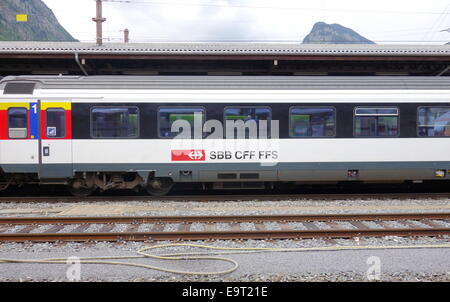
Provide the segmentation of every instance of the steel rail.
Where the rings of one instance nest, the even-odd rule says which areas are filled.
[[[325,221],[355,221],[418,220],[432,219],[439,220],[450,219],[450,213],[440,212],[435,213],[379,213],[357,214],[321,214],[305,215],[301,214],[297,215],[235,215],[213,216],[106,216],[84,217],[0,217],[0,225],[15,225],[38,224],[98,224],[121,223],[135,224],[156,223],[197,223],[230,222],[264,222],[271,221],[294,222]]]
[[[417,229],[367,229],[323,230],[284,230],[262,231],[232,231],[210,232],[131,232],[109,233],[33,233],[29,234],[17,233],[0,234],[0,242],[23,242],[27,241],[40,242],[73,241],[155,241],[169,240],[171,241],[186,240],[214,240],[247,239],[300,239],[323,238],[342,238],[363,237],[404,236],[439,236],[450,235],[450,228],[421,228]]]
[[[342,193],[336,194],[330,193],[322,194],[311,193],[295,194],[262,194],[240,195],[233,194],[227,195],[184,195],[162,196],[92,196],[80,198],[81,197],[67,196],[4,196],[0,197],[0,202],[47,202],[51,203],[60,202],[84,202],[107,201],[196,201],[224,201],[269,200],[299,200],[303,199],[314,200],[367,199],[412,199],[435,198],[450,198],[450,192],[438,192],[434,193]]]

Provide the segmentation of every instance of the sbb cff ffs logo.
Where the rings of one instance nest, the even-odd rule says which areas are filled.
[[[172,150],[171,154],[172,160],[173,161],[204,161],[205,159],[205,150]]]

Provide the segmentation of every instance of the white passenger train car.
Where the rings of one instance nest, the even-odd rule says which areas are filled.
[[[176,182],[202,183],[215,188],[261,188],[275,183],[370,182],[400,182],[450,179],[450,79],[443,77],[366,77],[228,76],[157,76],[145,77],[123,76],[13,76],[0,80],[0,151],[1,187],[26,183],[66,183],[74,195],[88,195],[96,189],[138,188],[142,186],[155,195],[166,194]]]

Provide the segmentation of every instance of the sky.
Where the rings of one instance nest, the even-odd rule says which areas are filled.
[[[262,41],[301,42],[310,31],[315,22],[337,23],[354,30],[363,36],[379,44],[444,44],[450,40],[450,0],[337,0],[161,0],[103,0],[103,15],[107,20],[103,24],[105,42],[123,42],[123,29],[128,28],[130,32],[130,42],[175,41]],[[95,15],[95,0],[43,0],[54,13],[62,25],[77,39],[83,42],[95,42],[95,23],[91,20]]]

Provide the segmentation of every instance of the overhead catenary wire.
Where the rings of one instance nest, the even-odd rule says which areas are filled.
[[[201,6],[224,8],[250,8],[273,9],[319,11],[323,13],[324,11],[341,12],[369,13],[380,14],[427,14],[438,15],[438,21],[449,14],[447,8],[443,11],[407,11],[385,10],[355,9],[337,8],[339,9],[319,7],[321,8],[308,7],[264,5],[238,4],[223,4],[203,1],[196,3],[191,2],[169,1],[169,2],[154,0],[101,0],[104,2],[114,4],[128,4],[163,5],[174,6],[179,5],[186,6],[194,6],[203,7]],[[392,39],[369,39],[376,43],[383,44],[400,44],[417,43],[421,44],[434,43],[447,43],[447,40],[440,40],[426,39],[418,40],[412,39],[408,40]],[[253,42],[265,41],[270,42],[296,42],[301,43],[301,39],[283,39],[275,38],[277,39],[266,38],[260,39],[257,38],[253,39],[223,39],[217,40],[199,39],[192,42],[231,42],[235,41],[244,42],[248,41]],[[137,42],[141,43],[157,41],[176,41],[181,39],[175,39],[168,37],[158,37],[161,35],[168,35],[163,33],[158,33],[157,36],[145,37],[136,32],[134,32],[131,42]],[[116,36],[108,31],[108,24],[106,24],[107,29],[106,31],[110,36],[104,40],[111,42],[124,40],[122,36]],[[92,42],[91,38],[81,36],[79,40],[87,42]],[[433,28],[427,28],[422,30],[423,33],[434,29],[435,25],[433,23]],[[333,41],[333,43],[340,43],[340,41]],[[345,44],[349,42],[345,41],[341,42]],[[383,35],[383,32],[378,33]],[[397,31],[402,32],[403,30]]]
[[[229,8],[259,9],[289,10],[319,11],[343,12],[350,13],[361,13],[384,14],[422,14],[441,15],[446,14],[446,12],[432,11],[402,11],[376,10],[354,9],[332,9],[307,7],[289,6],[272,6],[250,5],[222,4],[207,2],[190,3],[188,2],[168,2],[148,0],[103,0],[101,1],[106,2],[124,4],[137,4],[160,5],[168,5],[191,6],[204,6],[208,7]]]
[[[424,40],[428,37],[430,37],[430,39],[433,39],[437,31],[438,32],[440,31],[436,30],[435,29],[435,28],[440,26],[442,22],[444,22],[449,12],[450,6],[450,1],[448,1],[447,5],[443,11],[442,15],[439,15],[437,19],[434,22],[430,30],[423,36],[423,40]]]
[[[188,43],[218,43],[223,42],[227,43],[240,42],[256,43],[260,42],[263,43],[265,42],[270,43],[297,43],[302,44],[302,40],[284,39],[189,39]],[[436,43],[437,45],[441,45],[450,41],[448,40],[431,40],[427,41],[419,40],[375,40],[374,38],[373,42],[377,44],[401,44],[399,45],[415,44],[420,45],[418,44],[430,45],[430,43]],[[168,42],[186,42],[186,39],[160,38],[154,38],[148,37],[145,38],[137,36],[133,36],[133,38],[131,42],[136,43]],[[361,43],[355,42],[343,41],[338,41],[334,40],[332,44],[350,44],[357,45]],[[123,37],[105,37],[104,40],[111,41],[123,41]],[[79,42],[87,42],[85,43],[95,42],[94,38],[89,38],[83,39],[82,37]],[[315,44],[319,45],[322,43],[307,43],[302,45],[308,45]],[[326,42],[321,44],[327,44]]]

